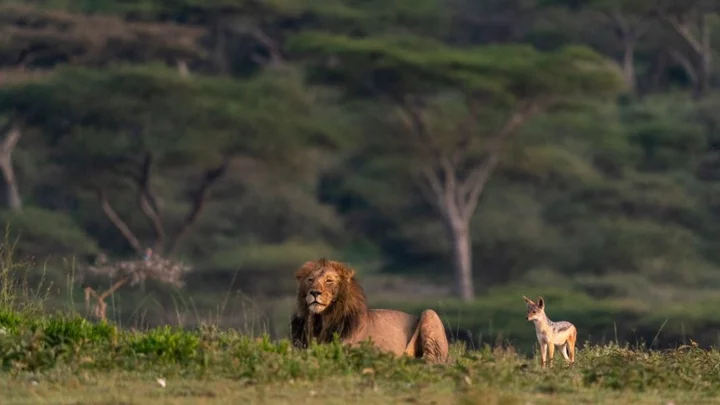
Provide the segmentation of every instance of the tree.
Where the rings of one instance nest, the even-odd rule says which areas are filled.
[[[119,60],[137,62],[160,60],[176,65],[182,74],[188,75],[187,61],[204,58],[204,52],[197,42],[205,31],[200,28],[167,23],[139,22],[129,22],[117,16],[75,14],[62,9],[40,8],[30,5],[3,2],[0,6],[0,22],[4,27],[4,34],[0,42],[0,86],[32,81],[47,76],[55,66],[67,64],[79,66],[101,66]],[[25,123],[18,114],[6,117],[0,129],[0,168],[5,186],[5,205],[16,212],[23,208],[12,161],[14,151],[24,132]],[[78,5],[70,2],[69,7]]]
[[[680,40],[681,44],[672,48],[672,55],[683,67],[693,84],[693,94],[695,98],[705,97],[709,89],[712,70],[711,19],[720,9],[720,2],[716,0],[684,1],[674,1],[664,2],[654,10],[654,14],[671,28]]]
[[[200,77],[188,81],[169,69],[152,67],[118,67],[103,72],[84,69],[63,69],[46,81],[8,88],[0,94],[0,108],[22,116],[26,123],[42,130],[54,146],[56,160],[64,169],[64,183],[80,190],[93,192],[103,212],[137,254],[142,255],[149,246],[157,254],[175,254],[200,217],[213,186],[229,170],[233,170],[238,157],[273,161],[272,166],[288,167],[302,157],[301,149],[310,142],[327,140],[313,117],[312,104],[292,71],[265,75],[246,81]],[[160,180],[159,171],[183,168],[186,184],[196,183],[189,189],[176,191],[180,196],[189,195],[190,201],[182,220],[167,218],[173,210],[177,215],[183,206],[172,202],[163,203],[153,182]],[[139,210],[152,228],[152,242],[148,245],[117,209],[117,202],[127,202],[127,194],[134,193]]]
[[[603,58],[585,48],[569,47],[550,53],[539,52],[530,47],[518,45],[500,45],[466,49],[448,47],[440,43],[415,37],[372,37],[360,38],[318,33],[306,33],[295,38],[291,44],[294,50],[306,54],[315,68],[309,79],[339,86],[351,97],[372,96],[388,104],[403,126],[398,133],[403,140],[389,143],[402,149],[393,152],[409,156],[406,167],[412,172],[418,188],[426,200],[436,208],[451,244],[457,293],[464,301],[473,299],[471,239],[469,226],[485,187],[500,162],[505,144],[534,116],[565,101],[574,96],[612,94],[621,87],[621,79]],[[448,99],[455,103],[455,107],[448,109]]]
[[[542,0],[541,5],[546,6],[564,6],[576,11],[589,13],[594,15],[611,26],[622,44],[622,55],[621,64],[626,85],[633,93],[637,90],[635,66],[635,51],[639,40],[650,31],[655,9],[655,0]]]
[[[120,16],[107,14],[80,14],[53,8],[40,8],[29,5],[10,3],[0,5],[0,22],[4,27],[5,34],[0,45],[0,66],[19,71],[34,69],[47,70],[59,65],[67,64],[83,66],[103,66],[117,61],[134,62],[163,61],[175,66],[183,66],[190,60],[200,60],[206,55],[199,42],[206,30],[197,27],[161,22],[127,21]]]
[[[383,0],[369,0],[361,2],[350,0],[180,0],[169,3],[163,0],[147,0],[143,2],[156,18],[171,15],[175,20],[203,27],[209,32],[207,44],[213,72],[225,75],[242,75],[256,71],[264,67],[276,67],[284,65],[288,59],[284,48],[286,39],[291,35],[305,29],[332,30],[346,33],[365,34],[389,29],[431,32],[437,32],[449,21],[444,2],[440,0],[396,0],[389,3]]]

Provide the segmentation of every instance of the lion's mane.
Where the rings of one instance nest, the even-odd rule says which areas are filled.
[[[310,312],[304,298],[308,291],[307,285],[300,282],[297,291],[296,310],[292,320],[293,340],[299,347],[306,347],[312,338],[316,338],[318,343],[327,343],[331,342],[336,332],[342,340],[350,336],[363,326],[367,318],[368,308],[366,296],[363,289],[352,276],[353,271],[340,262],[327,260],[323,258],[318,261],[308,261],[295,273],[298,281],[302,281],[313,271],[320,267],[331,268],[341,276],[335,300],[321,314],[314,314]]]

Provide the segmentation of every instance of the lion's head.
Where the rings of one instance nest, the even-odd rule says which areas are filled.
[[[297,304],[296,313],[293,319],[294,340],[301,340],[305,345],[311,336],[322,342],[330,341],[333,333],[339,333],[343,337],[351,333],[360,326],[367,311],[366,297],[361,287],[354,279],[354,270],[337,261],[332,261],[323,258],[315,261],[308,261],[296,271],[297,287]],[[295,332],[303,331],[302,337]]]

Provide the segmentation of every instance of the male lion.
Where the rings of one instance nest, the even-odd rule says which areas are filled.
[[[385,309],[368,309],[366,298],[363,290],[354,278],[354,270],[339,262],[323,259],[307,262],[295,273],[298,283],[296,313],[292,316],[291,331],[294,347],[306,347],[311,339],[316,339],[320,343],[327,343],[331,341],[334,333],[338,334],[342,342],[355,346],[369,338],[373,344],[382,350],[391,352],[397,355],[410,355],[434,363],[443,363],[447,361],[448,353],[448,342],[443,324],[435,311],[429,309],[422,312],[419,318],[400,311]]]

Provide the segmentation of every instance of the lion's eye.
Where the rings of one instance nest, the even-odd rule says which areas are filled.
[[[329,279],[327,280],[326,281],[327,284],[332,284],[333,282],[333,280],[331,279]]]
[[[307,279],[308,283],[312,283],[313,282],[313,278],[309,278]]]

